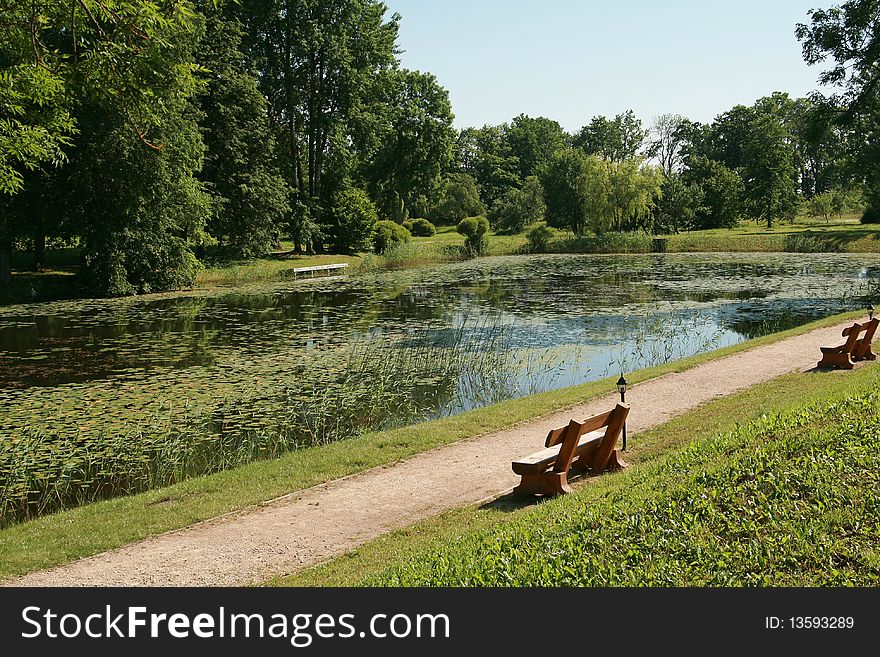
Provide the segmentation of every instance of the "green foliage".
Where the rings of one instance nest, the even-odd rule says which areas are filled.
[[[795,185],[795,171],[792,151],[789,145],[789,134],[777,113],[765,111],[755,111],[750,118],[746,140],[741,145],[743,156],[741,171],[745,191],[744,198],[746,210],[757,220],[762,219],[770,228],[775,220],[792,220],[796,214],[799,202]]]
[[[864,211],[860,220],[862,224],[876,224],[880,223],[880,206],[876,205],[869,205]]]
[[[509,521],[433,546],[366,582],[373,585],[412,586],[817,586],[876,585],[880,578],[875,556],[880,548],[877,533],[863,530],[880,522],[880,507],[868,492],[876,488],[880,454],[876,446],[880,425],[880,400],[874,391],[845,399],[766,416],[723,434],[706,436],[682,449],[622,475],[628,480],[622,495],[590,496],[590,485],[564,498],[541,504]]]
[[[600,233],[609,230],[650,229],[655,199],[660,196],[662,177],[657,168],[645,165],[639,160],[626,160],[619,162],[601,159],[596,155],[586,156],[579,148],[559,152],[548,167],[542,179],[545,195],[547,225],[559,228],[567,228],[580,237],[590,231]]]
[[[446,225],[456,224],[464,218],[470,216],[478,216],[484,213],[485,209],[480,199],[480,195],[474,178],[467,174],[459,173],[448,176],[443,185],[440,202],[430,213],[435,223]]]
[[[209,198],[194,176],[200,164],[203,151],[196,121],[181,108],[168,103],[169,115],[161,131],[155,130],[164,143],[160,152],[146,148],[121,118],[94,110],[79,120],[83,138],[59,182],[69,192],[63,196],[69,219],[79,225],[82,237],[83,278],[92,289],[103,294],[114,296],[191,287],[201,266],[190,249],[202,239],[202,231],[210,210]],[[93,181],[89,189],[75,183],[79,179]]]
[[[546,210],[543,187],[539,179],[535,176],[529,176],[525,181],[521,189],[512,189],[506,192],[493,206],[490,215],[491,220],[498,232],[511,233],[516,233],[520,232],[533,223],[543,220]]]
[[[832,217],[840,219],[845,212],[853,211],[862,206],[862,199],[861,194],[855,191],[836,188],[812,197],[805,202],[805,209],[809,216],[822,218],[829,223]]]
[[[551,246],[555,233],[553,229],[544,224],[539,224],[534,226],[526,233],[527,243],[527,251],[530,253],[546,253],[551,250]]]
[[[656,199],[662,196],[662,174],[659,168],[643,164],[639,159],[604,163],[607,170],[607,207],[604,214],[611,217],[612,230],[618,231],[643,229],[649,232],[652,228],[652,213]]]
[[[447,91],[441,87],[433,75],[401,69],[393,69],[387,73],[380,90],[384,102],[374,105],[372,121],[381,125],[369,135],[373,148],[360,154],[365,164],[365,175],[382,214],[400,222],[410,215],[418,198],[434,194],[442,173],[448,169],[452,159],[455,132],[452,127],[453,114]]]
[[[693,228],[697,223],[697,216],[703,209],[704,193],[702,188],[698,185],[685,182],[679,174],[672,174],[663,181],[660,196],[656,203],[654,229],[656,234],[667,233],[677,233],[681,230]]]
[[[411,226],[406,226],[406,221],[403,226],[408,229],[413,236],[424,237],[430,237],[436,235],[436,226],[426,219],[421,218],[417,218],[408,222]]]
[[[458,139],[456,161],[458,170],[470,176],[474,179],[479,190],[479,198],[483,205],[490,207],[508,190],[521,185],[519,159],[511,152],[510,145],[505,137],[505,126],[487,126],[480,128],[467,128],[461,131]],[[474,214],[473,210],[466,215]]]
[[[692,224],[686,227],[690,229],[732,228],[737,225],[742,213],[742,200],[744,192],[744,185],[739,175],[720,162],[702,156],[690,157],[689,168],[681,175],[684,183],[699,187],[703,196],[701,204],[696,208]]]
[[[582,150],[588,155],[598,155],[613,162],[619,163],[636,158],[648,134],[642,127],[641,121],[637,118],[631,109],[625,113],[616,115],[614,119],[610,120],[603,116],[594,117],[588,125],[583,127],[574,140],[573,145]]]
[[[545,217],[548,226],[568,229],[581,236],[589,229],[600,230],[606,219],[601,213],[605,211],[606,203],[603,174],[605,170],[600,160],[594,157],[589,158],[580,150],[570,149],[556,153],[543,173],[541,180],[543,187],[546,206]]]
[[[511,155],[517,159],[519,166],[519,178],[524,181],[533,176],[537,175],[548,163],[555,153],[567,147],[568,137],[558,122],[544,117],[533,118],[521,113],[507,126],[502,126],[503,138]]]
[[[257,257],[265,254],[274,243],[290,211],[289,202],[290,191],[267,156],[276,150],[267,115],[267,103],[258,88],[254,74],[245,68],[247,62],[240,50],[242,36],[240,23],[234,20],[224,20],[218,12],[207,8],[206,31],[197,53],[197,59],[206,70],[206,82],[197,99],[202,115],[200,125],[206,147],[206,155],[200,179],[205,182],[212,196],[213,210],[206,229],[221,245],[223,253],[239,258]]]
[[[349,187],[335,194],[329,213],[330,225],[330,235],[335,249],[341,252],[354,252],[367,250],[371,246],[371,242],[378,219],[378,212],[374,204],[363,190],[353,187]]]
[[[484,253],[487,247],[487,233],[489,232],[490,226],[488,219],[482,215],[475,217],[466,217],[459,222],[456,228],[457,232],[466,237],[465,246],[466,250],[472,255],[480,255]]]
[[[0,71],[0,107],[4,107],[0,119],[0,194],[10,196],[22,191],[24,171],[34,171],[46,164],[61,165],[66,159],[64,148],[71,144],[75,131],[75,123],[63,101],[64,85],[62,80],[43,67],[35,65],[18,65]]]
[[[604,232],[596,235],[576,236],[565,239],[557,239],[553,244],[553,251],[559,253],[651,253],[652,238],[644,232]]]
[[[406,227],[389,220],[381,220],[376,223],[375,227],[375,231],[372,238],[374,251],[379,254],[383,254],[391,248],[399,244],[407,243],[411,238],[411,233]]]
[[[311,246],[320,247],[311,223],[327,234],[334,243],[366,245],[366,238],[360,229],[349,239],[341,235],[337,217],[323,215],[335,203],[334,196],[345,189],[347,179],[361,183],[361,154],[375,153],[383,136],[388,136],[381,122],[395,122],[385,98],[401,97],[387,87],[398,78],[392,73],[398,62],[395,52],[399,15],[386,16],[387,6],[376,0],[317,0],[309,2],[289,2],[285,0],[233,3],[229,9],[241,20],[244,30],[243,50],[260,73],[261,90],[269,102],[269,115],[278,145],[278,158],[286,183],[297,192],[295,200],[309,210],[296,215],[307,223],[299,233],[313,239]]]

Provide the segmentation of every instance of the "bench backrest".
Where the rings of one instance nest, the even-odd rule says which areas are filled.
[[[880,319],[874,318],[867,323],[862,325],[864,330],[864,334],[854,347],[852,352],[855,357],[860,358],[864,357],[870,350],[872,341],[877,328],[880,323]]]
[[[595,457],[595,461],[603,469],[611,455],[629,411],[629,405],[618,402],[613,410],[589,417],[582,422],[571,420],[568,426],[549,431],[544,447],[551,447],[561,443],[560,451],[554,465],[553,472],[567,472],[573,461],[580,438],[585,434],[603,427],[607,427]]]

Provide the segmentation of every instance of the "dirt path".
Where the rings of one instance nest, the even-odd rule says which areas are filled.
[[[567,423],[571,417],[582,417],[608,409],[618,398],[611,395],[498,432],[484,435],[429,451],[392,466],[381,467],[305,490],[253,507],[45,571],[31,573],[6,584],[21,586],[127,585],[132,586],[229,586],[257,583],[313,565],[385,533],[458,506],[476,502],[509,490],[518,482],[510,467],[511,461],[540,447],[542,439],[550,429]],[[705,363],[681,373],[671,374],[634,386],[626,399],[633,406],[627,423],[630,435],[663,422],[713,398],[729,394],[792,371],[812,368],[818,359],[818,345],[837,344],[842,328],[851,322],[805,334]]]

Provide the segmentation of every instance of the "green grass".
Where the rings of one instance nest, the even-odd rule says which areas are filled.
[[[348,273],[353,274],[424,266],[463,259],[464,237],[458,234],[453,226],[438,226],[435,236],[414,238],[411,242],[383,256],[367,253],[343,255],[292,255],[290,242],[283,243],[286,253],[247,261],[232,262],[208,266],[198,276],[194,287],[201,290],[288,279],[293,276],[292,268],[343,262],[350,264]],[[669,252],[834,252],[870,253],[880,252],[880,225],[861,225],[854,216],[831,222],[803,219],[771,229],[744,221],[737,228],[687,232],[668,236],[667,248]],[[31,254],[15,254],[13,285],[0,292],[0,305],[57,299],[88,297],[88,291],[76,282],[78,250],[69,248],[48,251],[46,260],[51,269],[40,273],[25,271],[31,264]],[[646,253],[651,251],[651,237],[642,233],[629,233],[577,238],[565,231],[556,231],[556,237],[547,251],[561,253]],[[527,241],[524,233],[513,235],[489,234],[486,256],[512,255],[525,252]]]
[[[850,372],[790,374],[703,406],[654,429],[632,436],[626,458],[633,466],[620,473],[582,480],[572,495],[531,505],[504,499],[488,505],[460,508],[382,537],[329,562],[268,584],[279,586],[425,585],[436,586],[581,586],[876,585],[880,579],[880,506],[876,493],[880,478],[880,394],[880,367],[872,364]]]
[[[686,232],[665,236],[667,252],[768,252],[873,253],[880,252],[880,225],[863,225],[851,217],[831,222],[800,219],[792,223],[778,224],[771,229],[745,221],[735,228]],[[577,237],[566,231],[556,231],[547,251],[562,253],[650,253],[652,248],[652,237],[642,232],[628,233],[607,233],[603,235]]]
[[[132,496],[100,502],[44,517],[0,530],[0,579],[59,564],[148,537],[376,466],[389,464],[438,446],[505,427],[579,403],[614,390],[615,377],[603,380],[505,402],[435,421],[367,435],[328,445],[300,450],[273,460],[263,461]],[[857,317],[860,313],[848,313],[716,351],[633,373],[629,378],[635,383],[676,371],[680,371],[726,355]]]
[[[737,228],[697,231],[669,236],[668,247],[669,252],[698,252],[721,251],[746,252],[781,252],[785,251],[804,252],[880,252],[880,225],[864,225],[850,218],[831,222],[802,219],[790,224],[780,224],[771,229],[749,222],[742,222]]]

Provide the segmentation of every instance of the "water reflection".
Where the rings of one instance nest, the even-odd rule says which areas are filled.
[[[428,336],[439,344],[464,331],[465,339],[480,340],[475,331],[488,330],[484,318],[507,328],[502,349],[521,354],[523,375],[511,383],[515,394],[568,385],[645,364],[639,360],[676,357],[802,324],[817,318],[859,306],[874,295],[880,272],[876,255],[728,254],[672,254],[636,256],[546,256],[491,258],[446,266],[337,280],[267,285],[241,293],[146,300],[75,301],[14,307],[0,311],[0,413],[27,418],[50,401],[74,413],[107,412],[135,386],[139,405],[147,412],[175,403],[213,403],[244,390],[264,391],[278,385],[290,386],[326,366],[326,358],[354,341],[370,337],[408,349],[413,335]],[[446,392],[437,412],[444,415],[482,402]],[[676,345],[669,346],[669,333],[678,333]]]

